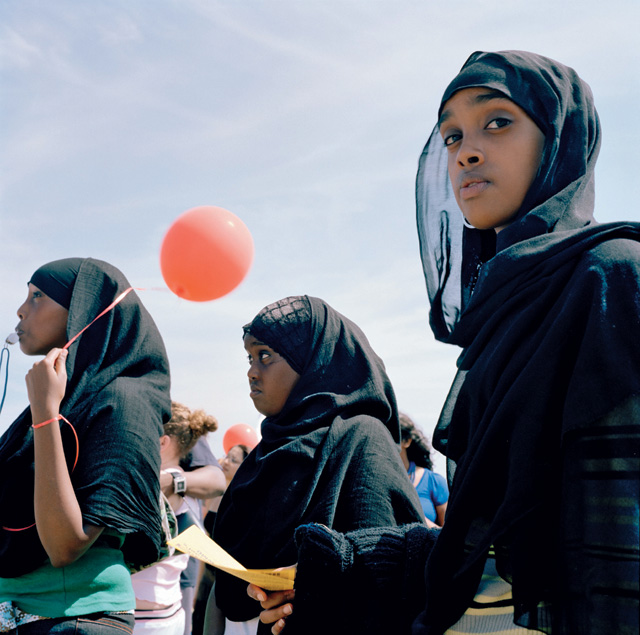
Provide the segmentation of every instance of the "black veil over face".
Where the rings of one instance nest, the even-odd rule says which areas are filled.
[[[416,187],[417,215],[421,254],[431,306],[431,325],[437,339],[448,342],[462,311],[467,304],[479,275],[479,270],[496,252],[522,240],[546,233],[581,228],[593,222],[594,196],[594,169],[600,146],[600,127],[590,88],[572,69],[542,56],[519,51],[507,51],[498,53],[477,52],[471,55],[460,72],[446,89],[441,102],[440,113],[449,99],[459,90],[482,87],[499,91],[523,109],[545,134],[545,145],[539,171],[520,209],[511,225],[500,232],[497,243],[494,230],[478,230],[465,227],[447,174],[447,150],[436,126],[420,157]]]

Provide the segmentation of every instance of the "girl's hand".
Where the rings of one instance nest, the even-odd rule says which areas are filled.
[[[291,602],[295,596],[295,590],[268,592],[251,583],[246,590],[249,596],[260,603],[263,610],[260,615],[260,621],[266,624],[273,624],[271,631],[274,635],[279,635],[285,627],[285,619],[292,613],[293,609]],[[295,569],[295,565],[292,567],[286,567]]]
[[[59,414],[60,404],[65,394],[67,381],[66,364],[68,353],[67,349],[54,348],[40,361],[35,363],[26,376],[26,381],[28,396],[31,407],[33,422],[37,423]]]

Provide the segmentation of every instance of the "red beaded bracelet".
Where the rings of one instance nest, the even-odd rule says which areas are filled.
[[[37,424],[32,424],[32,428],[36,429],[39,428],[43,427],[55,421],[58,421],[64,418],[61,414],[59,414],[53,418]]]

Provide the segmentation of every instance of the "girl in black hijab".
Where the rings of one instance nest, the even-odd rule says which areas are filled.
[[[132,628],[134,601],[129,570],[154,562],[160,555],[163,537],[159,504],[159,442],[163,423],[170,417],[169,370],[163,342],[153,321],[120,271],[107,263],[91,259],[70,258],[44,265],[31,276],[27,299],[18,310],[19,323],[16,329],[24,354],[46,356],[30,370],[26,378],[30,405],[0,438],[0,604],[4,628],[18,627],[19,632],[91,632],[104,626],[120,631]],[[103,315],[66,348],[65,344],[129,289],[125,297]]]
[[[382,363],[359,328],[320,299],[306,296],[288,297],[264,308],[244,329],[244,344],[249,355],[251,396],[257,409],[266,416],[262,424],[262,439],[238,469],[222,499],[214,528],[214,539],[247,568],[270,568],[294,564],[298,558],[293,533],[300,524],[318,522],[342,532],[363,528],[400,525],[418,521],[423,517],[417,495],[407,478],[399,454],[399,420],[394,393]],[[247,620],[257,616],[261,608],[246,595],[246,583],[219,573],[215,585],[216,600],[223,613],[233,621]],[[269,631],[263,624],[260,633]]]
[[[410,631],[415,634],[494,632],[518,628],[556,634],[603,634],[639,631],[639,574],[640,338],[640,225],[627,222],[599,224],[594,220],[594,168],[600,144],[600,127],[590,89],[572,69],[547,58],[519,51],[473,54],[446,90],[441,103],[439,121],[420,158],[416,189],[421,252],[431,305],[430,322],[437,339],[462,346],[457,373],[437,426],[433,446],[447,456],[450,495],[445,524],[434,547],[422,527],[414,534],[423,537],[412,556],[427,564],[422,609]],[[315,584],[332,584],[330,576],[303,575],[305,563],[332,560],[333,597],[340,594],[340,583],[365,584],[370,561],[345,559],[344,554],[357,551],[361,536],[342,536],[314,526],[300,529],[296,602],[318,602],[323,595]],[[396,567],[411,572],[406,546],[391,532],[381,532],[379,547],[397,544]],[[388,603],[404,602],[398,588],[377,578],[388,590]],[[264,613],[271,622],[283,616],[281,607]],[[501,601],[486,601],[498,588]],[[483,572],[493,573],[489,590]],[[402,604],[415,615],[419,605]],[[263,604],[272,607],[275,596]]]

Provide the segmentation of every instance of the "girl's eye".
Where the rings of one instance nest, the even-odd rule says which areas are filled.
[[[257,352],[256,358],[261,362],[265,362],[271,358],[271,352],[264,350]],[[252,364],[254,360],[253,356],[249,354],[247,357],[249,364]]]
[[[492,120],[487,124],[486,129],[499,129],[507,126],[511,124],[511,120],[503,117],[499,117]]]
[[[456,142],[462,137],[459,133],[452,133],[445,136],[444,137],[444,144],[446,147],[450,146]]]

